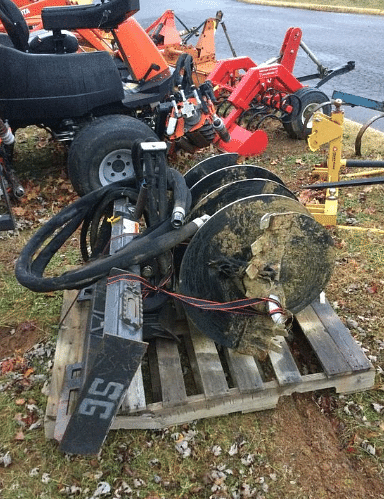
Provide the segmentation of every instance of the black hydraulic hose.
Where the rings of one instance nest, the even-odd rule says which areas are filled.
[[[168,209],[167,188],[167,172],[168,166],[166,162],[166,158],[164,153],[157,155],[158,177],[158,203],[159,217],[160,221],[164,220],[167,216]]]
[[[92,207],[111,189],[110,185],[97,191],[94,191],[76,201],[76,202],[68,206],[57,215],[47,222],[44,226],[40,228],[23,249],[16,264],[16,277],[33,272],[39,274],[43,271],[53,256],[64,243],[76,230],[87,215],[90,206]],[[61,226],[61,230],[39,254],[37,258],[32,262],[32,257],[48,238]]]
[[[190,94],[193,83],[192,70],[193,72],[193,65],[194,65],[192,56],[189,54],[183,53],[185,54],[180,55],[176,63],[175,69],[172,77],[173,81],[172,84],[175,88],[181,86],[187,96]]]
[[[80,289],[87,286],[108,275],[112,268],[128,269],[132,265],[139,264],[164,253],[192,236],[197,231],[199,224],[193,221],[176,230],[172,230],[169,218],[163,222],[156,230],[146,236],[136,238],[116,253],[98,259],[77,269],[65,273],[57,277],[43,277],[43,272],[55,252],[50,252],[50,258],[46,258],[36,266],[32,261],[32,257],[44,242],[46,233],[52,234],[52,227],[60,226],[63,216],[56,216],[48,222],[49,228],[43,226],[31,239],[23,249],[17,261],[15,271],[17,280],[26,287],[37,292],[46,292],[67,289]],[[154,232],[158,233],[155,238]]]
[[[57,277],[43,277],[44,271],[54,255],[83,222],[87,221],[83,236],[83,243],[86,243],[86,232],[92,222],[97,227],[103,211],[98,206],[105,207],[115,199],[124,195],[136,200],[137,192],[130,187],[132,180],[125,180],[111,184],[90,193],[65,208],[37,231],[24,247],[16,263],[15,271],[16,277],[21,284],[34,291],[43,292],[67,289],[79,289],[92,284],[101,278],[107,276],[113,267],[125,269],[135,264],[140,264],[151,258],[157,257],[192,236],[196,231],[199,223],[191,222],[183,226],[184,219],[175,221],[175,210],[182,208],[187,214],[191,205],[191,194],[185,183],[184,177],[175,170],[167,168],[167,184],[173,189],[174,199],[174,207],[172,216],[164,221],[156,223],[137,236],[128,244],[112,255],[100,257],[84,266],[65,273]],[[52,239],[45,245],[48,238]]]
[[[102,218],[109,215],[111,216],[113,209],[112,202],[120,198],[127,198],[132,201],[137,201],[138,195],[137,191],[131,188],[125,187],[119,187],[104,196],[100,203],[97,204],[90,208],[82,224],[80,236],[80,248],[82,257],[84,261],[87,261],[96,254],[99,249],[102,249],[103,243],[100,239],[100,222]],[[89,241],[92,252],[92,256],[88,254],[87,241],[88,231],[89,233]],[[109,240],[110,232],[110,224],[106,231]]]
[[[189,189],[186,185],[185,179],[183,175],[178,171],[172,168],[168,168],[168,185],[172,188],[173,192],[173,196],[174,200],[173,209],[171,220],[173,227],[178,228],[184,223],[184,219],[190,208],[192,203],[192,198],[191,193]]]

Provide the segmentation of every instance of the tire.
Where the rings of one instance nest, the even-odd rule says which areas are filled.
[[[306,120],[318,105],[330,101],[326,94],[316,89],[306,87],[297,91],[288,98],[287,102],[293,106],[293,112],[283,122],[284,128],[290,137],[296,139],[304,139],[311,133],[312,127],[312,122],[310,118],[304,131],[304,124]],[[331,114],[331,104],[326,104],[318,110],[327,115]]]
[[[150,127],[136,118],[122,115],[108,115],[96,119],[86,126],[77,134],[70,147],[68,154],[68,174],[75,191],[81,196],[110,183],[135,176],[132,163],[131,150],[133,143],[138,139],[143,141],[147,139],[160,140]]]

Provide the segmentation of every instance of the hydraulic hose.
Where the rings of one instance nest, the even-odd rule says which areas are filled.
[[[184,222],[185,216],[188,212],[191,206],[192,202],[192,198],[191,193],[189,189],[186,185],[184,177],[181,173],[176,170],[172,168],[168,168],[168,184],[173,191],[174,200],[173,205],[173,209],[171,219],[172,226],[175,228],[178,228],[182,226]]]
[[[106,198],[110,200],[114,198],[113,191],[118,190],[120,194],[123,187],[129,186],[129,181],[121,181],[109,185],[88,194],[64,209],[39,229],[22,250],[16,263],[15,272],[17,280],[26,287],[37,292],[44,292],[67,289],[80,289],[92,284],[101,278],[107,276],[113,267],[126,269],[135,264],[139,264],[156,257],[171,249],[192,236],[204,221],[197,219],[175,230],[172,225],[170,217],[157,225],[148,229],[114,254],[101,257],[83,266],[56,277],[43,277],[44,271],[54,255],[71,236],[84,220],[89,220],[90,213],[95,214],[95,205],[99,205]],[[179,173],[169,173],[175,190],[175,203],[183,203],[188,210],[189,189],[182,188]],[[47,245],[43,247],[45,243],[52,235],[53,237]]]
[[[113,207],[112,202],[120,198],[127,198],[131,201],[137,202],[138,196],[137,191],[132,188],[124,187],[119,187],[106,194],[99,203],[90,208],[83,222],[80,237],[80,244],[81,254],[84,261],[87,261],[91,258],[96,256],[102,251],[109,240],[110,236],[110,225],[106,226],[105,219],[102,223],[100,228],[100,223],[102,219],[112,215]],[[88,253],[88,249],[87,238],[89,232],[89,242],[92,252],[91,256]],[[102,237],[104,233],[106,237]]]

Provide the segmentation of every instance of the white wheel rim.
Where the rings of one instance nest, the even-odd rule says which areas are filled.
[[[99,168],[99,179],[102,186],[107,185],[113,182],[134,177],[135,174],[132,162],[131,150],[126,149],[114,150],[103,158]]]

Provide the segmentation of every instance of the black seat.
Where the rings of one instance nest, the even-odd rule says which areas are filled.
[[[124,93],[119,72],[110,55],[106,52],[100,52],[65,54],[59,56],[55,54],[35,54],[25,53],[0,44],[0,59],[2,67],[0,73],[0,116],[4,119],[8,119],[12,127],[20,127],[38,123],[43,123],[48,126],[63,119],[81,117],[101,106],[116,102],[119,106],[124,97]]]
[[[65,29],[69,30],[80,29],[114,29],[126,19],[140,10],[139,0],[108,0],[97,4],[64,6],[62,7],[47,7],[42,10],[41,14],[44,28],[48,30]]]
[[[11,43],[14,48],[23,52],[48,53],[69,53],[76,52],[78,48],[78,43],[76,37],[70,33],[63,33],[59,31],[55,33],[40,33],[30,37],[30,32],[27,24],[23,16],[17,6],[10,0],[0,0],[0,18],[6,30]],[[9,46],[11,44],[2,38],[0,42],[1,43]]]
[[[0,17],[5,29],[15,48],[26,53],[29,48],[28,39],[29,41],[29,31],[27,23],[16,5],[11,0],[0,0]]]

